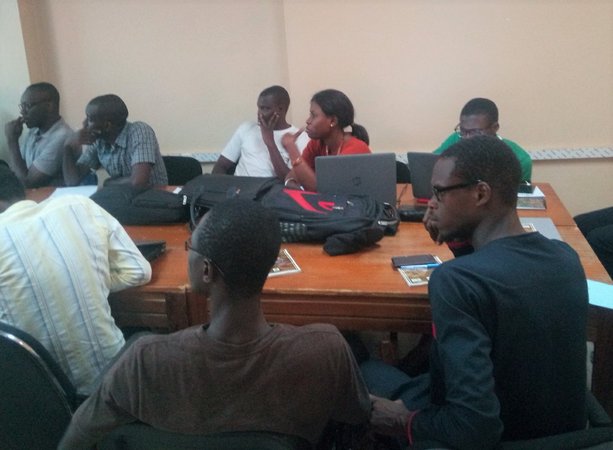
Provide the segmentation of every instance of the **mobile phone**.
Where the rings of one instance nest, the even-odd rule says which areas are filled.
[[[420,255],[397,256],[392,257],[392,265],[397,268],[400,267],[420,265],[429,265],[440,264],[441,262],[439,258],[431,254],[418,254]]]

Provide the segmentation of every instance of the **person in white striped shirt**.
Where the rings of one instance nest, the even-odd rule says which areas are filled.
[[[67,196],[50,199],[38,203],[26,199],[23,185],[8,167],[0,165],[0,320],[25,331],[41,342],[62,367],[81,395],[90,395],[100,374],[124,345],[125,341],[111,314],[107,298],[109,293],[147,283],[151,277],[151,267],[121,225],[110,215],[87,197]]]

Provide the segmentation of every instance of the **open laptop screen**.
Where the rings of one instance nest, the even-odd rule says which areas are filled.
[[[439,156],[436,154],[420,152],[408,152],[407,155],[408,165],[411,175],[411,184],[413,193],[413,197],[419,201],[427,201],[432,197],[431,180],[433,168],[435,163]]]

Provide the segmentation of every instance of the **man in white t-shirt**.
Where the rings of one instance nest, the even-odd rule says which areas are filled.
[[[281,138],[287,133],[297,133],[298,128],[288,123],[286,117],[290,102],[289,94],[282,86],[272,86],[262,91],[257,99],[258,117],[258,122],[245,122],[240,125],[222,152],[212,171],[219,174],[233,174],[241,176],[270,177],[276,176],[283,181],[290,169],[290,158],[281,143]],[[310,138],[303,132],[297,140],[298,148],[302,151]]]

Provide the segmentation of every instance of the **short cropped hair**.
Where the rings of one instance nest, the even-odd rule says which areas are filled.
[[[126,105],[120,97],[114,94],[107,94],[96,97],[89,102],[89,105],[94,105],[98,107],[98,114],[101,119],[110,121],[113,124],[117,126],[123,126],[126,122],[129,113]]]
[[[223,273],[223,277],[229,292],[237,297],[249,297],[260,293],[270,270],[278,257],[281,241],[281,235],[278,217],[274,212],[253,201],[237,199],[229,199],[213,207],[195,231],[197,235],[195,250],[214,262]]]
[[[279,85],[275,85],[267,88],[262,91],[259,96],[261,97],[266,96],[273,96],[275,104],[281,105],[286,109],[288,109],[290,104],[290,98],[289,94],[286,89]]]
[[[463,139],[452,145],[441,154],[441,158],[455,158],[454,175],[467,182],[477,180],[485,181],[489,184],[493,191],[497,192],[503,204],[510,206],[516,206],[518,186],[521,180],[521,170],[519,161],[508,145],[498,138],[493,136],[477,136],[470,139]]]
[[[485,115],[490,121],[492,123],[498,122],[499,115],[497,106],[494,102],[488,99],[484,98],[473,98],[465,104],[461,111],[460,116],[479,115]]]
[[[312,96],[311,101],[317,104],[322,110],[326,116],[336,116],[339,125],[342,129],[350,125],[352,128],[352,135],[369,145],[369,136],[364,126],[354,123],[354,108],[352,103],[348,97],[341,91],[334,89],[327,89],[318,92]]]
[[[58,91],[55,86],[50,83],[46,82],[38,82],[40,83],[35,83],[29,86],[26,90],[33,90],[37,91],[42,92],[48,96],[50,101],[54,104],[56,108],[59,108],[60,99],[60,95]]]
[[[11,203],[25,199],[25,187],[10,168],[4,164],[0,164],[0,201],[4,201]]]

